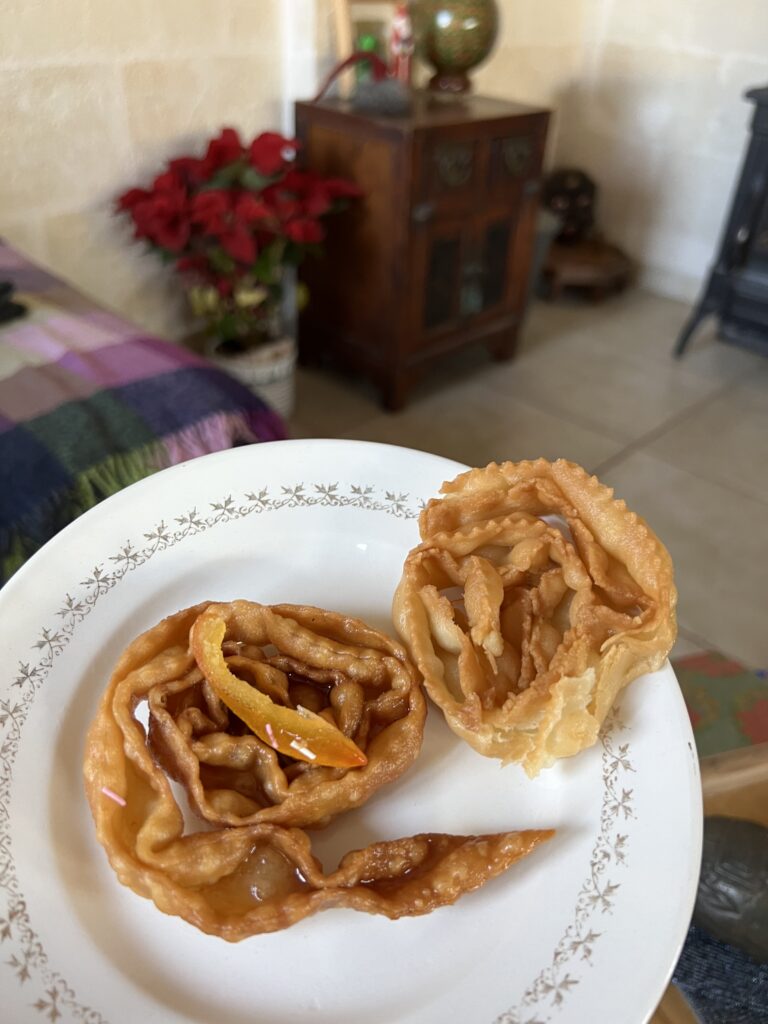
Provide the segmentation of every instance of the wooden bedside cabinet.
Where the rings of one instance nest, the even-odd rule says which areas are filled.
[[[299,343],[301,360],[310,364],[328,359],[369,372],[380,386],[388,409],[402,408],[413,380],[444,354],[466,344],[484,342],[499,360],[512,357],[526,301],[535,233],[542,158],[549,116],[547,111],[475,96],[446,103],[419,93],[409,117],[393,118],[357,113],[343,100],[296,104],[296,128],[306,166],[321,173],[352,178],[366,195],[329,224],[329,238],[323,260],[307,260],[300,274],[310,290],[310,303],[300,318]]]

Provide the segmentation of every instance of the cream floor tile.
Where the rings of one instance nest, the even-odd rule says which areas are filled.
[[[653,430],[722,387],[724,382],[695,375],[681,369],[679,364],[663,364],[626,354],[618,347],[610,354],[596,345],[584,343],[579,337],[570,336],[555,340],[537,349],[528,350],[516,361],[496,367],[482,375],[483,382],[506,395],[524,400],[598,431],[603,431],[616,440],[630,442]]]
[[[576,335],[589,338],[598,325],[615,315],[615,310],[611,308],[612,304],[589,304],[580,299],[567,296],[556,302],[534,300],[531,304],[520,332],[518,343],[518,357],[528,352],[539,350],[543,347],[554,342],[562,343],[563,339]]]
[[[413,393],[405,412],[420,408],[423,402],[451,392],[464,383],[491,386],[495,392],[580,424],[591,433],[608,433],[613,445],[634,439],[731,380],[752,370],[758,357],[702,337],[681,365],[669,356],[677,333],[689,309],[684,304],[635,290],[596,306],[575,299],[556,303],[534,302],[522,332],[518,358],[507,364],[494,363],[482,347],[461,351],[435,365]],[[323,372],[300,370],[298,412],[294,426],[296,436],[333,435],[352,429],[368,415],[384,417],[375,390],[360,379],[345,377],[329,369]],[[381,426],[383,433],[396,433],[398,428]]]
[[[674,344],[690,312],[690,306],[678,301],[654,295],[638,288],[600,304],[588,305],[577,301],[552,303],[538,302],[532,307],[525,333],[524,351],[528,352],[547,342],[556,342],[559,347],[572,347],[612,356],[618,353],[637,360],[654,362],[675,375],[679,371],[723,383],[756,369],[766,361],[756,354],[717,341],[714,321],[710,318],[698,329],[682,360],[677,364],[672,357]]]
[[[764,411],[768,410],[768,355],[758,357],[760,361],[759,365],[751,372],[739,379],[740,386],[744,388],[743,396],[747,405],[753,408]]]
[[[473,381],[469,381],[420,397],[398,414],[382,414],[358,424],[344,436],[417,448],[473,465],[485,465],[491,461],[516,460],[540,457],[566,457],[591,468],[620,450],[620,444],[597,431],[575,425],[547,411],[501,394]]]
[[[702,479],[646,453],[635,452],[605,474],[604,478],[629,505],[648,520],[669,549],[674,562],[680,598],[678,610],[680,625],[708,646],[740,659],[749,666],[768,666],[768,632],[766,628],[768,545],[768,507],[718,484]]]
[[[650,452],[679,467],[727,486],[732,486],[744,493],[768,503],[768,376],[762,391],[757,387],[735,386],[717,396],[654,440],[647,448]]]
[[[289,422],[290,435],[295,438],[332,438],[341,436],[356,425],[381,413],[374,390],[364,381],[339,376],[329,372],[300,367],[297,372],[295,413]]]

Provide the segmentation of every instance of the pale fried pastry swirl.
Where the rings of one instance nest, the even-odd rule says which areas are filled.
[[[427,913],[482,885],[551,835],[547,832],[506,833],[489,836],[421,835],[373,845],[345,855],[337,871],[326,875],[299,825],[320,824],[367,799],[379,786],[397,777],[417,756],[421,742],[425,710],[416,675],[401,647],[357,620],[311,608],[235,602],[229,605],[199,605],[171,616],[135,640],[121,656],[88,734],[84,765],[86,791],[100,840],[120,881],[167,913],[182,917],[204,931],[231,941],[284,928],[322,909],[339,906],[395,917]],[[287,707],[310,704],[367,752],[367,765],[353,769],[328,768],[279,755],[244,726],[217,697],[189,650],[190,629],[207,614],[227,622],[223,648],[232,671],[268,691],[271,699]],[[188,831],[170,778],[182,783],[192,809],[210,831]],[[149,732],[137,720],[136,711],[144,701],[149,705]]]
[[[660,669],[674,642],[676,593],[669,554],[647,524],[601,483],[574,463],[543,461],[496,464],[467,472],[442,487],[444,497],[431,501],[420,516],[421,544],[409,553],[393,607],[394,622],[424,677],[428,694],[443,711],[449,726],[482,754],[522,763],[529,775],[594,743],[605,717],[620,690],[639,675]]]

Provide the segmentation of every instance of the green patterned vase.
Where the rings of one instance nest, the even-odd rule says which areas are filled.
[[[471,86],[467,72],[480,64],[491,52],[497,37],[499,21],[496,0],[419,0],[415,7],[421,56],[437,70],[430,82],[430,90],[446,93],[465,93]]]

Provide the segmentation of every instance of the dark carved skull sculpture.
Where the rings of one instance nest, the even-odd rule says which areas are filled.
[[[556,241],[566,244],[583,241],[590,236],[594,225],[594,211],[597,187],[585,172],[575,169],[563,169],[552,172],[545,181],[543,195],[544,205],[561,221],[562,227]]]

